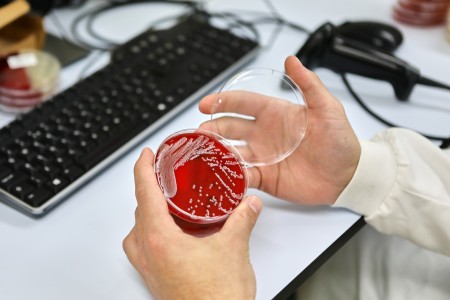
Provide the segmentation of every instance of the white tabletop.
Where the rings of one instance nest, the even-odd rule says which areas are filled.
[[[122,249],[122,240],[133,226],[135,203],[133,185],[133,166],[142,148],[148,146],[155,149],[166,136],[178,130],[196,127],[204,118],[193,105],[159,130],[41,219],[33,219],[0,203],[0,298],[12,300],[33,299],[110,299],[147,299],[151,298],[142,280],[129,263]],[[304,207],[288,203],[251,190],[249,193],[260,194],[266,204],[251,237],[250,254],[257,278],[257,299],[272,299],[358,221],[361,216],[342,209]],[[306,1],[277,0],[272,2],[282,16],[311,30],[328,21],[339,24],[347,20],[376,20],[396,25],[404,32],[405,41],[396,54],[417,67],[427,76],[450,83],[450,44],[445,39],[445,27],[419,28],[396,23],[391,17],[392,4],[396,1],[384,0],[359,1],[355,0],[328,1],[324,0]],[[360,79],[355,85],[365,99],[383,116],[402,125],[440,135],[450,135],[450,95],[425,88],[415,90],[409,103],[400,103],[394,99],[393,92],[387,89],[386,97],[380,97],[379,84]],[[104,16],[99,22],[103,33],[124,41],[145,28],[149,18],[180,11],[176,4],[169,7],[159,4],[140,4],[114,13],[113,17]],[[337,75],[325,69],[316,70],[325,84],[342,102],[359,137],[366,139],[385,127],[364,112],[351,97]],[[267,48],[248,67],[268,67],[282,70],[285,56],[296,52],[307,38],[305,34],[285,27],[279,33],[274,44]],[[232,1],[218,0],[205,2],[207,9],[218,11],[232,11],[251,18],[258,16],[254,11],[267,13],[268,9],[263,1]],[[75,82],[87,63],[93,63],[91,57],[64,68],[60,90]],[[77,12],[65,9],[56,12],[67,25]],[[263,45],[269,39],[274,25],[260,25]],[[0,112],[0,126],[12,120],[12,115]],[[98,67],[107,60],[102,56]],[[55,26],[46,20],[47,27]]]

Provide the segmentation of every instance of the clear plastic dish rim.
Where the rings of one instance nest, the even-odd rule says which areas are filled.
[[[211,120],[214,120],[215,113],[214,109],[221,93],[226,91],[231,86],[243,78],[261,76],[275,76],[276,77],[289,87],[296,97],[296,104],[305,106],[306,114],[303,126],[304,130],[298,134],[298,140],[289,148],[283,153],[281,153],[274,159],[262,162],[248,161],[244,161],[246,168],[264,166],[275,164],[283,160],[295,151],[295,149],[299,146],[305,135],[307,129],[308,119],[308,105],[302,91],[299,86],[295,83],[291,77],[284,72],[279,71],[275,69],[269,68],[256,67],[243,70],[233,76],[222,86],[217,94],[216,101],[213,106],[213,110],[211,113]],[[302,98],[303,103],[299,102]],[[221,137],[221,138],[226,140],[225,138]]]
[[[157,156],[159,152],[159,148],[167,141],[175,137],[186,134],[193,134],[191,133],[200,134],[206,136],[220,143],[230,151],[239,164],[244,175],[245,186],[244,184],[243,198],[239,200],[241,202],[245,196],[248,188],[248,175],[246,165],[240,153],[236,149],[228,140],[216,133],[209,131],[201,129],[185,129],[176,132],[170,135],[163,140],[157,150],[154,159],[154,173],[157,174],[156,170],[156,166]],[[176,215],[186,221],[191,223],[202,224],[212,224],[220,222],[228,218],[228,217],[232,212],[235,208],[229,213],[225,214],[221,216],[211,217],[193,216],[181,209],[175,204],[169,198],[164,195],[166,200],[170,206],[180,213]],[[156,176],[158,183],[161,188],[161,184],[158,176]]]

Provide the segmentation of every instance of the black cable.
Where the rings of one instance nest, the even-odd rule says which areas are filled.
[[[450,86],[446,84],[438,82],[432,79],[431,79],[421,76],[418,81],[417,83],[433,87],[441,88],[443,89],[450,90]]]
[[[441,149],[446,149],[450,147],[450,137],[446,138],[448,139],[443,140],[442,144],[440,146]]]
[[[310,32],[303,27],[299,25],[289,22],[280,14],[278,10],[272,2],[271,0],[262,0],[264,1],[266,5],[272,13],[272,15],[276,21],[280,22],[283,25],[288,25],[288,26],[298,30],[305,33],[309,33]]]
[[[235,23],[231,23],[227,25],[229,25],[228,29],[238,28],[242,28],[243,27],[248,29],[254,36],[255,41],[260,42],[260,37],[259,33],[256,29],[252,22],[245,21],[238,17],[236,14],[228,12],[214,13],[203,11],[200,12],[210,19],[213,18],[218,18],[227,19]]]
[[[258,24],[273,22],[277,25],[271,35],[267,45],[273,45],[276,38],[280,32],[281,26],[288,26],[302,32],[308,33],[308,30],[301,26],[285,20],[279,13],[270,0],[263,0],[271,12],[271,16],[255,21],[246,21],[240,18],[234,13],[229,12],[217,13],[209,13],[202,9],[199,3],[188,1],[152,0],[111,0],[98,7],[80,15],[71,23],[71,32],[76,42],[86,48],[93,50],[107,51],[120,44],[106,38],[94,30],[93,22],[102,14],[113,9],[132,4],[157,2],[175,4],[181,4],[193,9],[193,13],[202,13],[211,18],[215,17],[228,18],[232,20],[235,24],[230,24],[230,29],[237,27],[245,27],[251,31],[255,37],[255,40],[260,41],[259,33],[254,26]],[[89,42],[79,33],[80,23],[86,21],[86,32],[100,44]],[[170,18],[165,18],[157,21],[159,23]],[[173,18],[180,17],[175,15]]]
[[[274,23],[277,25],[272,32],[267,43],[261,48],[267,49],[271,47],[274,43],[278,35],[280,34],[282,26],[287,26],[301,32],[305,33],[309,33],[309,30],[302,26],[286,20],[282,16],[270,0],[263,0],[263,1],[270,11],[271,15],[267,16],[265,12],[248,11],[248,10],[240,11],[247,14],[250,13],[257,13],[264,14],[264,17],[255,20],[249,21],[240,21],[245,23],[248,25],[252,25],[253,28],[255,25],[267,23]],[[231,15],[234,15],[236,19],[237,17],[236,12]],[[232,13],[222,13],[229,15]]]
[[[65,29],[62,23],[57,15],[55,10],[52,10],[49,14],[49,16],[50,20],[54,23],[56,30],[57,28],[58,33],[58,37],[64,41],[68,41],[67,40],[69,36],[68,33]]]
[[[270,46],[266,48],[268,48],[275,43],[275,41],[281,31],[282,27],[286,24],[282,21],[283,19],[281,15],[273,4],[270,0],[263,0],[263,1],[266,5],[274,18],[278,20],[279,20],[276,24],[276,25],[271,34],[267,43]]]
[[[186,14],[162,18],[152,23],[150,28],[165,21],[182,17],[186,17],[187,15],[198,14],[203,14],[210,18],[216,17],[223,18],[227,18],[232,20],[234,24],[229,24],[231,30],[234,26],[245,27],[251,31],[254,35],[256,40],[259,40],[259,34],[252,24],[241,19],[232,13],[209,13],[201,9],[199,5],[196,3],[188,1],[179,1],[175,2],[166,0],[135,0],[133,1],[111,1],[108,3],[77,17],[72,24],[72,32],[79,43],[92,49],[101,50],[108,50],[119,45],[119,44],[104,37],[94,30],[93,23],[98,16],[106,12],[119,7],[131,4],[139,3],[156,2],[175,4],[182,4],[193,9],[191,12]],[[79,25],[83,21],[87,21],[86,28],[89,35],[103,44],[104,45],[95,45],[87,43],[78,32]]]
[[[341,76],[341,77],[346,87],[353,97],[360,105],[363,109],[373,117],[382,123],[389,127],[403,127],[398,125],[397,125],[385,119],[377,114],[372,110],[363,102],[361,98],[354,90],[351,86],[349,82],[345,73],[344,72]],[[417,131],[416,129],[415,131],[427,138],[431,140],[441,141],[443,143],[439,146],[442,148],[448,148],[450,143],[450,137],[445,137],[425,134]]]
[[[217,12],[213,13],[204,11],[202,12],[211,17],[216,17],[229,18],[233,20],[239,26],[243,26],[248,28],[254,34],[256,42],[260,42],[260,35],[257,29],[256,30],[256,25],[260,24],[269,23],[276,23],[276,26],[270,35],[269,40],[266,44],[262,46],[263,49],[267,49],[274,44],[276,37],[280,34],[282,26],[287,26],[301,32],[305,33],[309,33],[309,30],[302,26],[286,20],[281,15],[273,4],[270,0],[263,0],[269,10],[271,14],[268,16],[266,12],[262,12],[247,10],[242,10],[234,11],[233,13],[229,12]],[[242,12],[246,14],[253,13],[263,14],[264,17],[254,20],[246,21],[239,17],[236,12]]]
[[[111,10],[123,6],[138,3],[145,3],[158,2],[174,4],[183,4],[192,9],[190,12],[179,15],[164,17],[151,23],[149,29],[150,29],[165,21],[187,17],[194,14],[201,14],[208,18],[225,18],[232,21],[228,25],[230,30],[234,27],[245,27],[253,33],[256,40],[259,40],[259,34],[254,25],[241,19],[237,16],[231,13],[209,13],[201,8],[198,4],[188,1],[180,1],[174,2],[166,0],[141,0],[121,1],[113,0],[79,15],[71,24],[71,30],[76,42],[91,50],[99,50],[101,54],[109,51],[119,44],[102,36],[94,30],[93,23],[98,16]],[[86,21],[86,29],[88,34],[103,45],[87,43],[78,30],[82,21]],[[80,78],[83,78],[84,75],[91,66],[90,63],[81,73]],[[94,55],[91,59],[96,59],[98,55]]]
[[[252,21],[252,23],[256,25],[257,24],[270,23],[277,22],[281,22],[285,25],[287,26],[303,33],[310,34],[310,31],[305,28],[302,26],[288,21],[284,19],[280,19],[272,17],[267,17],[258,19]]]
[[[94,29],[93,23],[98,16],[111,10],[114,9],[131,4],[140,3],[150,3],[157,2],[173,4],[181,4],[191,8],[197,10],[195,4],[191,2],[181,1],[176,1],[178,2],[159,0],[161,1],[150,0],[152,1],[146,0],[142,0],[138,1],[137,0],[129,2],[113,2],[108,5],[90,13],[87,17],[87,21],[86,28],[89,34],[93,37],[111,47],[115,47],[121,44],[107,39],[99,34]],[[178,16],[165,17],[151,23],[151,26],[154,26],[168,20],[176,18],[180,16],[176,15]]]
[[[273,23],[282,22],[287,26],[292,28],[298,31],[309,34],[311,30],[309,30],[304,27],[300,25],[287,20],[281,17],[279,18],[271,16],[267,16],[266,12],[247,10],[241,10],[237,9],[239,10],[234,10],[234,14],[238,13],[236,12],[247,14],[253,14],[262,15],[264,16],[259,19],[248,21],[255,25],[259,24],[268,23]]]
[[[91,43],[86,42],[79,32],[78,33],[79,24],[87,17],[92,13],[102,9],[105,5],[104,5],[103,5],[98,8],[94,10],[89,11],[85,13],[81,14],[75,18],[71,25],[71,31],[72,35],[78,44],[91,50],[100,50],[105,51],[109,50],[109,47],[94,45]],[[109,3],[105,6],[108,6],[113,4]]]
[[[93,24],[92,24],[95,18],[100,14],[112,8],[115,8],[116,6],[109,5],[101,9],[96,10],[96,11],[91,13],[87,16],[86,25],[87,32],[93,37],[98,40],[99,40],[110,47],[113,47],[118,46],[116,45],[118,44],[113,41],[107,39],[96,33],[93,29]]]
[[[71,32],[74,37],[79,44],[92,50],[101,50],[106,51],[118,45],[112,41],[106,39],[95,32],[92,27],[92,23],[95,18],[102,13],[112,9],[132,4],[141,3],[149,3],[156,2],[185,5],[191,7],[195,7],[195,3],[188,1],[179,1],[175,2],[167,0],[141,0],[117,1],[112,0],[94,9],[81,14],[75,18],[71,25]],[[90,26],[86,28],[89,34],[104,45],[97,45],[87,42],[81,35],[78,30],[82,21],[86,21]]]

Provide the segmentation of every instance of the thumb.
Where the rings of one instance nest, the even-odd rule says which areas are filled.
[[[288,56],[285,61],[285,68],[286,72],[299,87],[302,91],[306,99],[308,106],[313,109],[318,109],[322,108],[329,103],[330,99],[336,99],[328,91],[321,81],[319,77],[313,72],[306,68],[300,61],[297,57],[293,56]]]
[[[232,212],[230,216],[225,223],[222,229],[222,232],[236,236],[240,236],[248,240],[258,218],[263,206],[261,199],[255,196],[246,196],[236,209]]]

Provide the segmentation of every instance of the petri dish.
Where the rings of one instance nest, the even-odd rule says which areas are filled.
[[[48,99],[55,91],[59,78],[61,66],[56,58],[52,55],[42,51],[31,49],[24,49],[0,58],[0,109],[10,112],[26,112],[38,104]]]
[[[247,186],[247,174],[240,155],[227,140],[211,132],[194,129],[190,129],[174,133],[163,141],[155,156],[155,170],[159,184],[168,202],[169,210],[179,225],[186,230],[212,229],[223,223],[228,216],[241,202],[246,192]]]
[[[450,1],[446,0],[436,0],[432,1],[430,0],[426,1],[422,0],[399,0],[396,5],[394,5],[392,13],[393,17],[398,21],[406,24],[420,26],[430,26],[439,25],[445,23],[446,16]]]
[[[450,6],[449,6],[447,14],[447,41],[450,42]]]
[[[289,76],[283,72],[271,69],[261,68],[245,70],[231,78],[221,89],[216,98],[211,114],[210,130],[228,140],[242,156],[247,167],[263,166],[278,163],[291,154],[299,145],[303,138],[306,131],[307,119],[307,105],[301,90]]]
[[[168,203],[169,210],[179,226],[187,232],[197,235],[208,234],[218,230],[244,198],[248,188],[248,168],[259,167],[278,163],[291,154],[300,144],[306,131],[307,117],[307,106],[301,90],[284,72],[261,68],[242,71],[229,79],[216,95],[211,107],[211,118],[205,121],[207,130],[201,128],[181,130],[167,137],[158,148],[155,155],[155,174]]]

